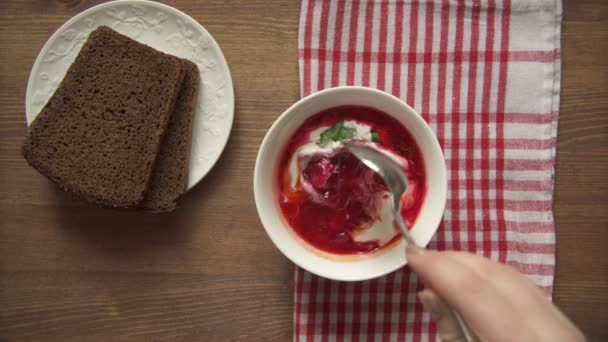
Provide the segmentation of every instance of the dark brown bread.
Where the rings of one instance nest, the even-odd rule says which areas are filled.
[[[36,169],[64,189],[75,193],[86,200],[105,206],[116,207],[134,207],[142,201],[150,180],[163,136],[166,130],[183,77],[180,60],[137,42],[106,27],[102,26],[91,33],[60,85],[31,125],[22,150],[25,158]]]
[[[183,59],[184,78],[167,131],[163,140],[152,179],[142,205],[143,209],[159,212],[170,211],[176,208],[176,200],[187,190],[188,180],[189,160],[192,132],[193,114],[196,109],[200,78],[198,68],[193,62]]]

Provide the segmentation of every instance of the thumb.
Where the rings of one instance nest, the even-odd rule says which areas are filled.
[[[452,310],[448,305],[431,290],[427,289],[418,292],[418,297],[422,302],[424,307],[430,314],[432,320],[436,322],[437,329],[442,341],[447,342],[467,342],[467,338],[463,333],[460,327],[459,323]]]

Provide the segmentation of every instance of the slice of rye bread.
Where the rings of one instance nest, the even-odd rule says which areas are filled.
[[[188,183],[189,159],[192,133],[193,115],[196,109],[200,78],[198,67],[193,62],[183,59],[184,78],[159,154],[151,182],[141,205],[143,209],[155,212],[165,212],[175,210],[177,199],[186,191]]]
[[[103,206],[129,208],[137,206],[143,199],[152,175],[153,168],[183,79],[182,62],[176,57],[165,54],[120,34],[105,26],[101,26],[92,32],[55,92],[30,126],[22,151],[25,158],[34,168],[64,189],[86,200]]]

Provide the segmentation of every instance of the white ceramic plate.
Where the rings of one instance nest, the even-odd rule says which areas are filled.
[[[323,90],[300,100],[285,111],[275,122],[267,133],[261,145],[256,161],[254,175],[254,191],[256,207],[265,230],[278,249],[287,257],[303,269],[323,277],[343,281],[357,281],[379,277],[406,265],[405,246],[403,240],[378,253],[346,259],[320,252],[299,238],[284,219],[278,204],[278,197],[276,184],[278,160],[286,143],[303,122],[312,115],[332,107],[347,105],[367,106],[381,110],[396,119],[407,128],[420,148],[425,164],[427,183],[427,192],[419,214],[411,230],[412,236],[420,246],[426,246],[434,235],[442,219],[447,195],[447,178],[445,162],[441,148],[431,128],[411,107],[396,97],[375,89],[359,87],[337,87]]]
[[[219,47],[211,35],[199,23],[179,10],[163,4],[142,0],[123,0],[105,3],[91,8],[70,19],[55,32],[41,50],[30,73],[26,96],[26,117],[29,126],[58,86],[91,31],[100,26],[105,25],[136,40],[166,53],[191,60],[197,64],[201,75],[201,81],[198,102],[194,119],[191,150],[188,189],[197,184],[210,170],[219,158],[228,140],[234,118],[234,95],[232,82],[228,66]]]

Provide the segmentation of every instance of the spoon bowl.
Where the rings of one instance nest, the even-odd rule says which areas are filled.
[[[401,198],[406,191],[408,186],[408,181],[407,177],[403,171],[403,167],[392,158],[387,155],[380,150],[370,145],[350,142],[344,142],[344,146],[357,158],[365,165],[382,177],[391,195],[391,199],[393,218],[405,239],[407,244],[413,246],[418,246],[408,229],[407,225],[404,221],[400,212],[400,202]]]

